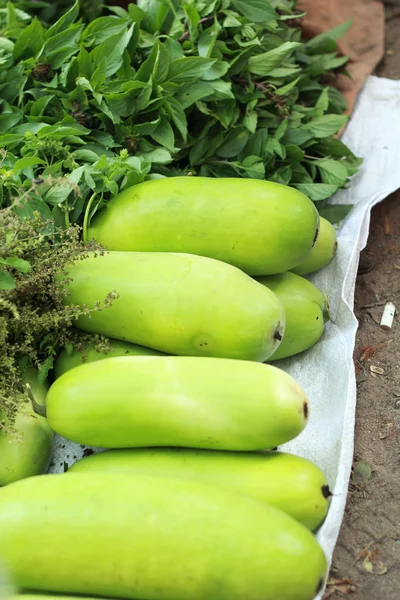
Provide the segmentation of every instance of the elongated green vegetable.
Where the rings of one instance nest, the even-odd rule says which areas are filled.
[[[20,479],[44,473],[48,470],[52,455],[54,437],[45,417],[36,413],[30,402],[20,405],[12,428],[7,428],[7,420],[5,429],[0,430],[0,486],[4,486]],[[31,396],[38,410],[44,407],[48,386],[39,384],[36,369],[32,367],[25,370],[23,378],[25,383],[29,385]]]
[[[110,307],[81,317],[77,320],[77,326],[87,331],[156,349],[169,354],[231,358],[264,361],[276,350],[283,335],[285,320],[284,310],[276,295],[234,267],[212,259],[186,254],[112,252],[102,256],[94,256],[75,262],[68,268],[69,292],[65,302],[93,307],[111,292],[117,292],[119,296]]]
[[[319,270],[329,264],[333,259],[336,253],[338,245],[336,231],[332,224],[321,216],[320,221],[320,227],[316,242],[311,252],[304,262],[291,269],[295,273],[299,275],[306,275]]]
[[[16,584],[26,589],[129,599],[168,600],[312,600],[323,585],[326,569],[325,557],[313,535],[304,527],[283,512],[248,497],[216,487],[170,478],[137,475],[134,479],[120,474],[98,473],[41,476],[29,479],[0,490],[0,552]]]
[[[281,274],[257,278],[258,281],[276,294],[285,309],[286,321],[285,331],[282,342],[274,353],[268,360],[272,361],[295,355],[309,348],[317,342],[324,333],[325,323],[329,318],[329,313],[326,296],[315,286],[307,280],[291,272]]]
[[[155,446],[180,446],[228,450],[260,450],[273,447],[296,437],[306,425],[308,413],[307,399],[303,390],[290,375],[272,366],[248,361],[191,357],[132,356],[107,359],[77,367],[61,376],[50,388],[47,398],[47,413],[50,426],[59,434],[79,443],[97,447],[116,448]]]
[[[107,358],[122,356],[161,355],[158,351],[126,342],[110,339],[108,341],[110,349],[107,353],[98,352],[94,346],[88,346],[84,352],[80,352],[76,350],[69,352],[65,348],[60,354],[56,361],[54,370],[56,378],[60,377],[64,373],[69,370],[85,363],[93,362]]]
[[[89,456],[78,461],[69,469],[69,473],[84,473],[101,472],[122,473],[132,476],[133,480],[137,474],[168,476],[192,480],[221,487],[247,495],[276,507],[294,518],[310,529],[316,529],[325,517],[328,509],[330,493],[327,481],[320,469],[310,461],[293,455],[275,452],[261,453],[240,453],[170,448],[146,448],[138,449],[110,450]]]
[[[313,247],[319,219],[315,205],[304,195],[295,189],[275,183],[254,179],[187,177],[172,177],[143,183],[126,190],[114,198],[100,214],[95,216],[89,234],[109,250],[128,251],[183,252],[215,258],[236,266],[251,275],[264,275],[286,271],[306,259]]]

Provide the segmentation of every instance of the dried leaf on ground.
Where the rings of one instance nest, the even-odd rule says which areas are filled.
[[[353,593],[357,590],[352,580],[348,579],[333,579],[333,578],[327,581],[327,588],[323,600],[326,600],[336,593],[344,595],[348,595]]]
[[[375,548],[369,551],[368,551],[363,561],[362,565],[363,569],[369,573],[377,575],[383,575],[387,573],[387,567],[382,562],[378,560],[378,548]]]

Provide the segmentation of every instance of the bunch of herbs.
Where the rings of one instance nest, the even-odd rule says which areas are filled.
[[[361,162],[335,135],[346,122],[344,97],[327,83],[338,69],[343,70],[348,58],[337,55],[336,40],[348,29],[349,23],[304,42],[299,24],[302,17],[292,0],[185,0],[140,0],[126,9],[110,6],[104,15],[85,25],[79,14],[79,2],[49,27],[31,15],[26,1],[22,10],[9,1],[0,13],[0,147],[7,149],[0,170],[0,204],[6,207],[36,182],[35,211],[63,228],[78,222],[85,230],[94,213],[119,191],[150,178],[187,174],[220,177],[232,176],[265,179],[291,185],[309,195],[321,212],[333,222],[342,219],[349,207],[326,207],[326,200],[349,181]]]

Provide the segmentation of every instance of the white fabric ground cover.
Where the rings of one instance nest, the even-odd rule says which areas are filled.
[[[305,389],[310,399],[310,420],[304,432],[295,440],[281,448],[313,460],[326,474],[333,493],[330,509],[326,520],[318,533],[318,539],[330,562],[343,518],[353,455],[356,396],[356,389],[353,354],[358,323],[353,312],[355,284],[360,252],[365,247],[368,236],[371,208],[390,194],[400,188],[400,82],[370,76],[361,93],[349,124],[343,136],[343,140],[357,156],[363,157],[364,161],[359,172],[353,179],[350,187],[334,196],[333,203],[355,204],[354,208],[342,224],[339,233],[339,246],[337,256],[331,265],[310,279],[319,287],[325,289],[329,297],[332,318],[320,343],[301,356],[276,363],[294,376]],[[58,437],[51,472],[58,473],[83,455],[84,448]]]

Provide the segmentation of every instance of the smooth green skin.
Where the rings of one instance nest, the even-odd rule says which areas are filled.
[[[89,363],[113,357],[126,356],[140,356],[144,355],[155,356],[163,354],[158,351],[133,344],[117,340],[109,339],[108,343],[110,347],[110,351],[103,353],[96,350],[95,346],[88,345],[85,352],[80,352],[74,349],[71,354],[65,349],[61,352],[56,361],[54,370],[56,379],[69,370],[85,363]]]
[[[47,397],[47,412],[48,422],[54,431],[67,438],[85,445],[106,448],[121,448],[155,446],[179,446],[220,450],[251,451],[274,447],[296,437],[306,425],[308,412],[307,399],[303,390],[291,376],[275,367],[258,363],[223,359],[165,356],[112,358],[80,366],[67,372],[53,383]]]
[[[288,514],[308,528],[314,530],[321,524],[327,513],[330,495],[327,480],[319,468],[312,462],[294,455],[275,452],[257,453],[239,453],[171,448],[132,449],[111,450],[91,455],[78,461],[70,467],[68,473],[87,472],[103,472],[165,476],[192,480],[207,484],[214,485],[250,496],[277,508]]]
[[[30,403],[22,404],[16,417],[12,432],[0,431],[0,487],[22,479],[47,472],[51,461],[54,441],[54,435],[45,418],[35,413]],[[27,370],[24,381],[30,385],[35,402],[39,405],[44,406],[48,386],[39,384],[36,369],[32,368]]]
[[[152,348],[168,354],[191,356],[208,356],[249,360],[264,361],[276,350],[284,333],[285,315],[282,305],[273,293],[234,267],[212,259],[185,254],[111,252],[111,253],[74,262],[68,269],[69,292],[65,302],[93,307],[97,301],[103,301],[110,292],[116,291],[121,296],[113,302],[112,306],[79,318],[76,324],[80,329]]]
[[[109,250],[128,251],[183,252],[214,258],[236,266],[250,275],[263,275],[277,273],[288,270],[305,260],[312,249],[319,220],[318,212],[309,198],[293,188],[275,183],[253,179],[225,178],[218,179],[199,177],[173,177],[145,182],[125,190],[110,201],[105,209],[94,217],[88,233],[89,239],[94,238]]]
[[[310,254],[306,260],[294,268],[290,270],[299,275],[306,275],[319,270],[329,264],[333,259],[336,253],[338,244],[336,231],[332,224],[321,216],[320,220],[319,231],[316,242]]]
[[[302,277],[290,272],[282,274],[257,278],[258,282],[267,287],[276,294],[284,307],[286,316],[286,325],[283,339],[277,350],[268,360],[272,361],[277,360],[298,354],[306,350],[315,344],[320,339],[324,332],[325,322],[329,319],[326,304],[326,297],[316,286]]]
[[[122,474],[98,473],[41,476],[17,483],[0,491],[0,552],[16,584],[23,588],[33,590],[153,600],[312,600],[322,585],[327,570],[324,554],[310,531],[281,511],[248,497],[216,487],[178,479],[140,475],[130,478]]]
[[[103,600],[105,599],[96,598],[92,597],[72,596],[45,594],[19,594],[11,596],[9,600],[86,600]]]

